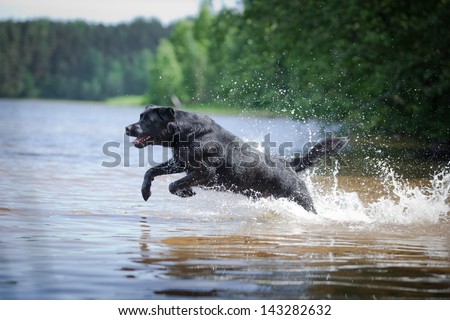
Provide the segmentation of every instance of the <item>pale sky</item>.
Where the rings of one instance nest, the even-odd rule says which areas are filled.
[[[107,23],[111,23],[128,22],[138,17],[142,17],[146,18],[155,17],[159,19],[163,24],[167,24],[185,17],[194,16],[198,13],[202,0],[0,0],[0,20],[14,19],[15,20],[23,20],[37,18],[49,18],[57,20],[71,20],[82,19],[90,22]],[[241,0],[213,0],[213,5],[215,10],[219,10],[222,6],[233,7],[237,7]]]

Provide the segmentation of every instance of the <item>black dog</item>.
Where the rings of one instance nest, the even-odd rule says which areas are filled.
[[[173,159],[151,168],[146,172],[141,190],[143,198],[146,202],[151,194],[151,184],[155,176],[185,172],[188,175],[168,185],[170,192],[181,197],[189,197],[195,195],[191,187],[200,187],[231,191],[255,198],[272,196],[276,198],[287,198],[296,202],[309,211],[316,213],[312,199],[305,184],[296,173],[316,163],[325,153],[341,149],[346,143],[346,139],[330,138],[317,144],[304,157],[297,157],[290,161],[279,158],[274,158],[257,150],[220,126],[210,118],[204,115],[169,108],[150,105],[141,113],[139,121],[126,127],[126,134],[137,138],[133,141],[134,147],[141,148],[150,145],[160,145],[172,148],[173,152]]]

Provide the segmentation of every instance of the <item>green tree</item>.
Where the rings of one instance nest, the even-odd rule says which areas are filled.
[[[127,63],[127,67],[124,71],[124,91],[131,94],[136,94],[140,95],[144,93],[148,90],[149,84],[149,79],[150,69],[153,62],[153,53],[148,49],[143,49],[136,54],[130,57]]]
[[[184,85],[187,93],[184,102],[188,103],[194,100],[200,101],[204,100],[206,87],[207,50],[200,42],[195,39],[194,34],[194,22],[189,20],[178,22],[169,38],[174,48],[177,60],[180,64],[182,68]]]
[[[148,93],[148,98],[152,103],[164,105],[172,105],[172,99],[175,97],[183,101],[188,99],[188,95],[184,86],[183,72],[182,67],[178,61],[173,45],[169,40],[164,39],[160,43],[157,49],[154,62],[151,68],[150,77],[150,89]]]
[[[210,34],[211,27],[215,18],[213,13],[212,8],[211,0],[203,0],[201,6],[200,11],[198,17],[194,19],[193,30],[195,40],[200,43],[201,47],[208,48],[211,37],[211,32]]]
[[[202,13],[198,19],[180,21],[174,26],[172,32],[167,40],[161,42],[157,50],[154,64],[151,72],[150,91],[154,92],[155,86],[163,85],[161,93],[165,98],[159,101],[174,102],[166,97],[176,97],[183,103],[190,103],[194,101],[205,101],[208,95],[207,73],[208,65],[208,47],[209,40],[203,28],[208,27],[212,18],[209,14],[207,7],[203,5]],[[174,84],[163,83],[169,79],[173,79]],[[150,93],[149,98],[155,98],[155,93]],[[168,64],[170,67],[163,68],[164,63]],[[151,102],[156,103],[153,99]]]

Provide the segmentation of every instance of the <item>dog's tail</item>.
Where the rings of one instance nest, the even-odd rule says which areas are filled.
[[[320,142],[315,145],[304,155],[295,157],[294,159],[290,161],[290,165],[291,165],[297,173],[305,169],[314,165],[319,162],[321,158],[328,154],[335,153],[342,149],[348,142],[348,138],[327,138]]]

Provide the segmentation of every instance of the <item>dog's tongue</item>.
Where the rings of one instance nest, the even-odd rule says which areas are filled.
[[[136,138],[133,142],[134,145],[137,146],[141,144],[143,144],[147,142],[148,141],[152,141],[152,136],[144,136],[142,137]]]
[[[142,143],[147,137],[143,136],[145,137],[136,138],[133,142],[134,145],[137,145]]]

